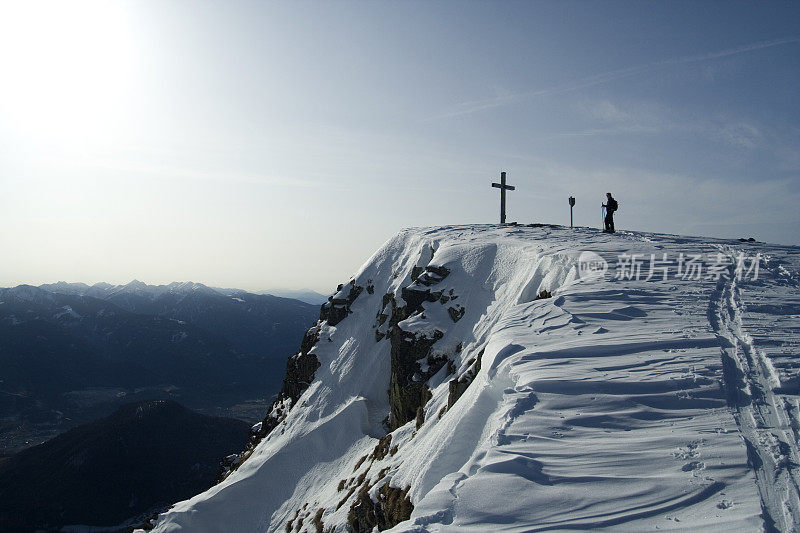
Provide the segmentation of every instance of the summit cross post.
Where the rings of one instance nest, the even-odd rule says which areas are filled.
[[[515,190],[515,187],[506,184],[506,172],[501,172],[501,178],[500,183],[492,183],[492,187],[499,188],[501,193],[500,218],[500,223],[505,225],[506,217],[506,212],[505,208],[506,200],[506,190]]]

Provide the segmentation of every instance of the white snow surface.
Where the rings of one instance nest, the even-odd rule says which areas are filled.
[[[322,322],[320,340],[312,351],[321,362],[312,383],[286,417],[231,476],[209,490],[175,506],[156,522],[156,532],[285,531],[290,520],[293,530],[317,531],[312,519],[320,508],[325,530],[348,531],[347,513],[355,497],[349,490],[361,474],[374,495],[381,484],[409,489],[414,513],[391,531],[572,531],[576,530],[791,531],[800,528],[798,489],[798,366],[800,315],[800,247],[625,232],[609,235],[588,229],[488,225],[409,229],[392,238],[355,274],[356,285],[374,284],[374,294],[362,291],[351,307],[352,313],[334,327]],[[451,358],[457,371],[448,376],[446,366],[428,381],[433,397],[425,406],[425,422],[418,431],[413,420],[391,434],[396,453],[361,461],[386,433],[381,421],[389,414],[390,340],[375,337],[383,295],[411,284],[412,267],[429,265],[448,267],[450,274],[432,287],[458,297],[447,304],[425,302],[424,313],[399,324],[408,331],[445,333],[432,349]],[[763,254],[758,279],[645,279],[614,279],[618,254],[706,254],[739,255]],[[581,251],[594,251],[613,264],[603,279],[580,278],[576,264]],[[482,351],[480,372],[464,393],[447,412],[448,381],[462,374]],[[464,306],[465,316],[455,323],[447,313],[448,305]],[[552,291],[552,298],[534,300],[541,289]]]

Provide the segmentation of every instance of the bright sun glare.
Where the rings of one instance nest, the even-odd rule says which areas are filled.
[[[118,109],[123,108],[131,89],[135,56],[134,43],[127,24],[122,3],[82,1],[78,2],[17,2],[0,3],[0,63],[3,67],[3,81],[0,85],[0,117],[9,124],[16,135],[77,143],[113,136],[112,124]]]

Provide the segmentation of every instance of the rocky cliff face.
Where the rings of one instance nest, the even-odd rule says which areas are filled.
[[[386,298],[391,304],[391,315],[388,322],[390,327],[388,335],[391,345],[391,373],[389,395],[390,411],[389,426],[391,430],[397,429],[411,420],[417,420],[419,425],[424,418],[422,409],[431,396],[426,382],[451,360],[448,354],[434,351],[434,346],[445,334],[434,326],[418,330],[404,330],[400,323],[410,318],[417,319],[417,323],[424,323],[427,317],[422,303],[445,305],[456,297],[451,289],[447,295],[440,283],[448,276],[449,270],[442,266],[427,265],[420,273],[420,267],[415,267],[412,271],[412,283],[400,289],[400,301],[406,304],[399,307],[394,294],[388,293]],[[380,333],[380,326],[375,334]],[[450,306],[447,310],[456,308]]]
[[[446,267],[428,265],[424,267],[414,266],[409,285],[400,288],[400,297],[390,291],[384,295],[375,328],[375,341],[389,341],[391,365],[389,389],[387,393],[390,412],[383,424],[391,431],[413,420],[418,429],[424,421],[424,405],[432,397],[426,381],[452,360],[446,354],[434,352],[433,345],[443,337],[443,332],[435,328],[428,332],[404,331],[399,323],[413,316],[425,321],[423,302],[446,305],[457,298],[452,289],[446,294],[444,288],[437,288],[450,272]],[[248,459],[258,444],[286,418],[288,413],[312,382],[320,363],[312,350],[320,340],[322,326],[335,326],[347,318],[351,307],[365,287],[353,281],[339,285],[336,293],[321,307],[319,321],[305,333],[299,351],[288,359],[286,373],[280,393],[273,402],[263,422],[252,429],[247,449],[239,455],[226,458],[222,463],[218,482],[223,480]],[[370,491],[377,485],[364,475],[353,477],[342,485],[348,496],[356,495],[349,508],[347,521],[354,532],[370,532],[375,526],[381,530],[388,529],[410,517],[413,506],[408,496],[409,488],[392,487],[388,481],[377,489],[377,499],[370,497]],[[387,434],[367,458],[370,464],[385,458],[390,451],[391,434]],[[289,532],[311,518],[312,523],[321,523],[321,518],[299,509],[287,526]],[[451,304],[447,309],[454,323],[463,315],[463,307],[456,307]],[[371,278],[365,283],[368,294],[375,294]],[[469,382],[463,381],[461,386],[464,390]]]
[[[435,244],[428,243],[421,248],[420,256],[408,273],[404,283],[395,283],[391,290],[384,293],[375,312],[374,343],[388,344],[389,368],[389,384],[385,393],[389,411],[380,424],[385,437],[380,438],[373,451],[360,459],[352,476],[339,482],[337,488],[341,495],[335,509],[347,509],[346,522],[351,531],[365,532],[388,529],[409,518],[413,508],[409,495],[410,486],[398,487],[384,480],[389,469],[375,466],[397,454],[398,446],[390,447],[392,432],[409,423],[418,430],[425,422],[425,404],[433,397],[427,381],[443,370],[448,375],[455,373],[454,357],[461,352],[463,343],[459,342],[454,349],[437,350],[436,343],[445,336],[441,326],[427,319],[426,308],[435,308],[434,315],[447,317],[447,323],[454,324],[464,316],[465,310],[454,288],[442,284],[451,272],[446,266],[433,264]],[[375,295],[375,282],[370,277],[339,285],[335,293],[321,307],[318,322],[304,334],[299,351],[288,359],[282,389],[272,404],[263,422],[253,427],[247,449],[237,456],[228,457],[223,461],[217,482],[223,481],[249,459],[258,445],[284,421],[293,407],[313,381],[320,362],[314,350],[318,343],[334,342],[327,332],[349,318],[353,305],[362,293]],[[286,526],[287,531],[300,531],[310,523],[321,525],[325,509],[306,507],[296,509]],[[457,393],[451,393],[452,403],[468,387],[479,366],[472,366],[473,360],[468,371],[452,381],[458,382]],[[391,280],[397,280],[399,273],[394,271]],[[363,323],[354,325],[363,329]]]
[[[364,288],[355,284],[355,279],[346,285],[339,285],[335,294],[321,306],[320,316],[316,324],[307,330],[303,337],[299,351],[288,359],[285,376],[280,392],[270,406],[263,421],[253,426],[246,450],[236,456],[227,457],[222,461],[216,482],[220,482],[236,469],[251,455],[254,448],[274,429],[285,419],[289,411],[313,380],[315,372],[320,365],[316,355],[310,352],[320,339],[320,329],[322,324],[334,326],[346,317],[350,311],[350,307]]]

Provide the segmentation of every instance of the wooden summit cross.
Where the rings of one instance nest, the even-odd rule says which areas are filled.
[[[515,187],[506,184],[506,172],[501,172],[501,179],[500,183],[492,183],[492,187],[499,188],[501,193],[500,208],[500,223],[505,225],[506,217],[506,212],[505,208],[506,202],[506,190],[515,190]]]

